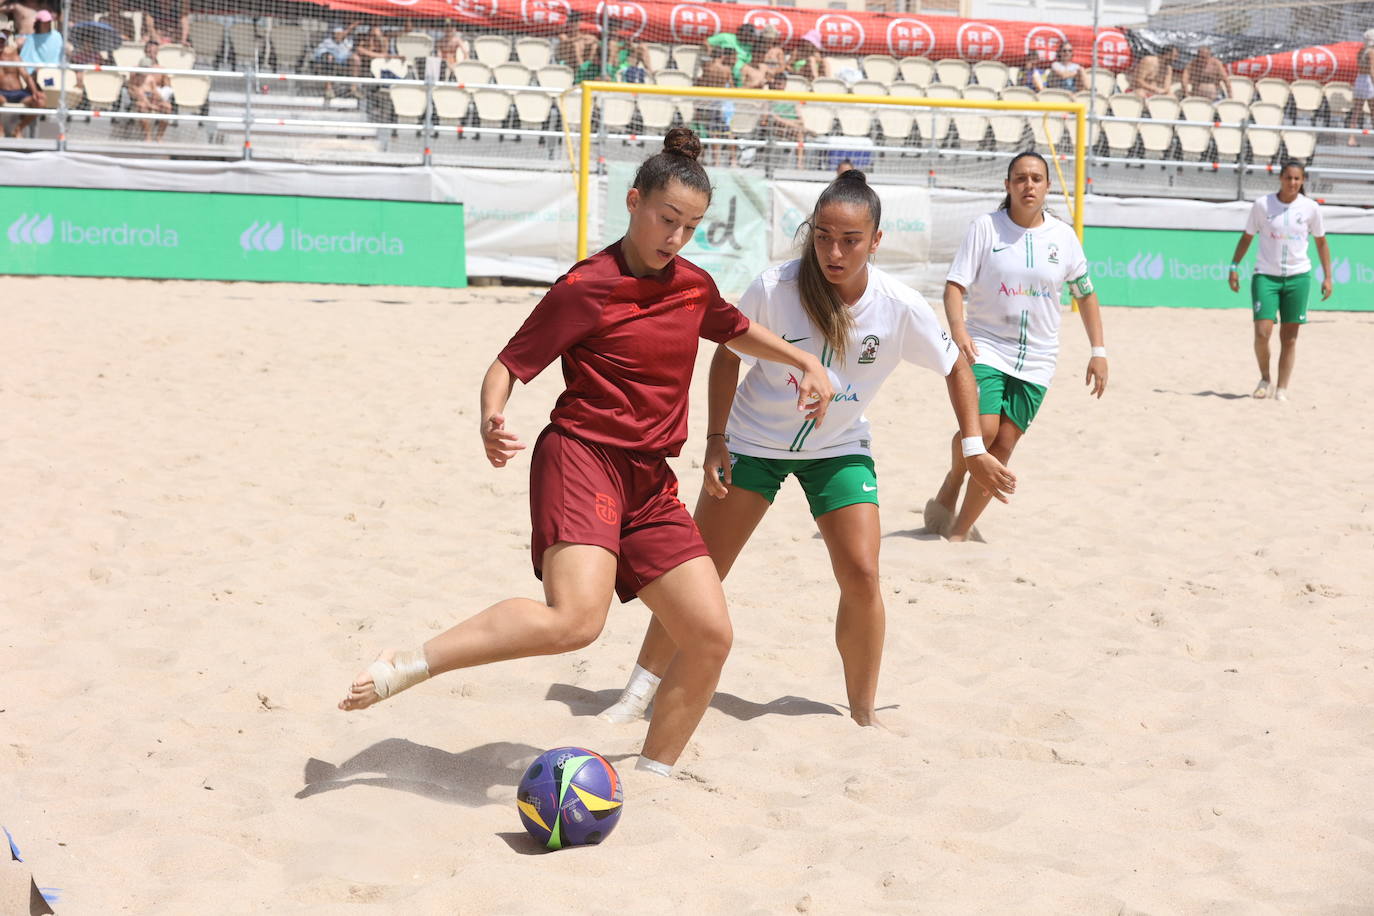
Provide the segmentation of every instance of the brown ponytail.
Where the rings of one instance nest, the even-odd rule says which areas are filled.
[[[700,140],[692,130],[684,127],[677,127],[668,131],[665,137],[663,150],[644,161],[636,172],[632,186],[644,194],[664,188],[675,178],[687,187],[705,194],[709,200],[713,193],[708,176],[698,161],[702,148]]]
[[[815,251],[814,242],[816,219],[821,210],[832,203],[845,203],[867,208],[870,214],[874,233],[880,228],[881,203],[876,193],[867,183],[865,173],[856,169],[851,169],[842,173],[823,190],[817,200],[810,217],[801,225],[806,229],[798,278],[798,288],[802,304],[807,314],[839,361],[844,362],[849,337],[853,329],[853,317],[834,285],[825,278]]]

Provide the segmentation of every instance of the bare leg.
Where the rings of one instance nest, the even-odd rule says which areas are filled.
[[[641,756],[669,766],[675,763],[695,730],[713,695],[733,637],[722,587],[710,557],[698,557],[682,564],[645,586],[638,595],[663,624],[669,636],[679,647],[663,677]]]
[[[959,493],[962,488],[967,471],[965,462],[962,456],[961,433],[956,430],[951,441],[951,468],[936,495],[936,501],[952,514],[956,510]],[[981,429],[985,447],[989,447],[997,434],[1000,418],[998,414],[982,414],[980,418]]]
[[[966,541],[973,526],[992,498],[989,492],[970,479],[965,490],[964,501],[948,538],[952,542]],[[987,446],[989,453],[1008,466],[1010,456],[1023,433],[1014,423],[1004,417],[1000,420],[995,437]]]
[[[1301,325],[1297,323],[1281,323],[1280,328],[1280,342],[1281,346],[1278,364],[1278,378],[1277,389],[1286,390],[1291,379],[1296,357],[1296,343]]]
[[[836,625],[836,643],[842,659],[851,717],[860,726],[879,725],[873,713],[885,634],[885,611],[879,583],[879,564],[880,530],[878,505],[861,502],[829,512],[815,519],[827,546],[840,593]]]
[[[1254,322],[1254,350],[1261,377],[1262,387],[1266,387],[1271,378],[1270,371],[1270,348],[1269,343],[1274,325],[1272,320],[1261,319]],[[1257,387],[1256,397],[1264,397],[1259,392]]]
[[[503,600],[424,643],[423,653],[431,676],[451,670],[522,657],[559,654],[589,645],[603,629],[614,585],[617,562],[616,555],[600,547],[559,542],[547,550],[542,561],[547,604],[523,597]],[[347,697],[338,705],[345,710],[366,708],[379,700],[370,674],[364,672],[355,680]],[[382,660],[388,661],[395,652],[382,654]]]

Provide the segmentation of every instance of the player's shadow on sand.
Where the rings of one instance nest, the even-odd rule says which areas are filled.
[[[409,792],[439,801],[473,807],[494,803],[487,793],[496,786],[516,787],[526,767],[543,750],[528,745],[508,742],[492,742],[457,754],[398,738],[390,738],[376,743],[337,765],[312,757],[305,763],[304,786],[294,797],[302,799],[318,794],[357,785],[369,785]]]
[[[717,691],[710,704],[711,707],[738,720],[746,721],[767,715],[802,716],[807,715],[844,715],[841,711],[832,705],[795,696],[784,696],[762,704],[746,700],[731,694]],[[557,683],[550,686],[545,699],[564,703],[573,716],[595,716],[620,698],[620,691],[612,689],[593,691],[571,685]]]
[[[1253,395],[1243,393],[1221,392],[1210,390],[1204,390],[1190,393],[1194,397],[1213,397],[1227,400],[1250,399]],[[1153,389],[1154,393],[1161,393],[1175,395],[1181,395],[1183,392],[1157,388]]]

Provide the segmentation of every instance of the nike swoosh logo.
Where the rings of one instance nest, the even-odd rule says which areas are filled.
[[[876,491],[877,487],[875,486],[871,486],[866,483],[861,485],[864,492],[872,492]]]
[[[798,342],[808,340],[810,337],[803,337],[794,339],[790,339],[783,335],[782,334],[782,339],[786,342],[790,344],[794,344]]]
[[[1000,248],[995,247],[992,249],[992,253],[997,253],[1001,251],[1006,250],[1013,246],[1004,246]]]

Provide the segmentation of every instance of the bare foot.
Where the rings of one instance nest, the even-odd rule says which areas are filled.
[[[383,699],[376,691],[372,675],[368,667],[355,678],[345,698],[338,703],[339,710],[349,711],[367,708]],[[393,649],[388,649],[381,652],[375,660],[389,664],[394,661],[397,651]]]

